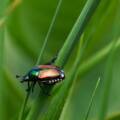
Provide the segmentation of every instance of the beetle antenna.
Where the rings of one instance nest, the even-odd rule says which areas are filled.
[[[55,55],[51,60],[50,62],[46,63],[46,65],[49,65],[54,64],[58,56],[59,55]]]
[[[16,75],[16,78],[22,78],[22,76],[18,75]],[[23,80],[19,82],[23,83],[25,81]]]
[[[17,75],[16,74],[16,78],[20,78],[23,79],[23,76]]]
[[[51,64],[53,64],[55,62],[58,56],[59,55],[55,55],[53,59],[52,57]]]
[[[16,78],[20,78],[21,76],[20,75],[16,75]]]

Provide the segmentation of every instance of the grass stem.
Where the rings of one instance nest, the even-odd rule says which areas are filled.
[[[84,120],[88,120],[88,117],[93,103],[93,101],[95,94],[100,82],[100,78],[98,78],[97,82],[94,89],[89,103],[88,108],[86,113],[85,118]]]
[[[62,0],[59,0],[58,4],[53,17],[50,25],[47,33],[42,47],[38,58],[36,64],[37,65],[41,63],[41,58],[42,60],[43,54],[44,52],[49,38],[52,31],[53,27],[55,23],[55,21],[57,17],[59,11],[62,3]]]

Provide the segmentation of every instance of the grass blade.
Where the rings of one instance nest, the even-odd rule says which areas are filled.
[[[104,83],[104,88],[102,89],[104,89],[102,97],[101,111],[100,112],[99,120],[105,120],[107,112],[108,104],[109,97],[111,85],[112,83],[112,67],[114,51],[115,42],[114,42],[111,52],[110,56],[109,56],[106,67],[104,79],[105,80]]]
[[[90,58],[82,63],[79,68],[79,73],[80,77],[81,75],[85,75],[87,71],[88,72],[90,69],[91,71],[91,67],[92,68],[98,64],[108,56],[111,51],[112,45],[113,47],[114,42],[113,41],[107,45],[102,49],[96,53],[94,54],[96,55],[94,55]],[[115,49],[119,48],[120,46],[120,38],[119,38],[116,43],[115,45]]]
[[[3,74],[4,60],[4,41],[5,37],[4,39],[5,36],[4,31],[5,33],[3,23],[4,23],[4,19],[1,17],[3,17],[5,8],[6,8],[7,0],[3,0],[5,1],[1,1],[0,6],[0,107],[1,105],[0,112],[0,118],[3,120],[5,119],[5,113],[4,98],[4,85]]]
[[[21,0],[13,0],[13,2],[11,2],[11,3],[7,8],[7,10],[6,8],[2,15],[2,18],[0,20],[0,26],[2,26],[6,23],[5,22],[9,16],[16,8],[21,2]],[[8,0],[6,0],[5,2],[7,5]]]
[[[4,29],[0,27],[0,107],[1,105],[0,112],[0,118],[3,119],[4,119],[4,114],[5,116],[4,111],[3,98],[4,98],[3,93],[4,86],[3,77],[3,51],[4,47],[3,49],[4,43]],[[2,109],[1,110],[1,108],[2,108]]]
[[[16,0],[11,3],[10,6],[7,7],[7,10],[6,8],[8,1],[9,0],[3,0],[2,2],[1,0],[0,7],[0,93],[1,91],[0,96],[0,105],[2,109],[0,109],[0,117],[2,120],[6,119],[6,115],[5,110],[6,108],[4,106],[4,98],[6,93],[4,92],[5,90],[4,91],[5,87],[5,82],[3,81],[4,71],[4,53],[3,55],[4,51],[4,47],[5,31],[5,24],[6,20],[8,17],[18,4],[17,4],[19,0]]]
[[[75,45],[79,40],[79,39],[83,32],[87,24],[94,13],[100,2],[100,0],[87,0],[87,1],[82,11],[74,25],[64,44],[62,49],[60,51],[59,56],[56,62],[57,65],[63,67],[67,61],[71,53],[71,52]]]
[[[100,78],[98,78],[97,82],[92,94],[89,104],[88,109],[86,113],[85,118],[84,120],[88,120],[88,118],[92,105],[95,94],[98,87],[100,83]]]
[[[117,38],[119,35],[118,30],[117,32],[115,31],[113,38],[113,44],[110,51],[110,54],[107,61],[104,75],[104,83],[102,94],[101,107],[99,117],[98,119],[101,120],[105,120],[107,116],[108,105],[110,93],[110,91],[112,83],[112,71],[114,60],[115,50],[115,46],[118,40]],[[117,9],[116,8],[116,13],[115,20],[113,26],[114,24],[113,28],[116,29],[118,26],[115,24],[117,19],[119,19],[118,15],[116,15],[119,14],[119,10]]]
[[[36,64],[37,65],[40,63],[43,56],[42,56],[45,50],[47,43],[47,42],[52,31],[53,27],[55,23],[55,21],[57,17],[59,11],[62,3],[62,0],[59,0],[58,4],[53,17],[52,20],[51,24],[50,25],[47,33],[45,39],[41,50],[38,58]]]
[[[21,120],[25,119],[23,118],[24,116],[24,114],[28,101],[31,91],[32,90],[28,91],[25,98],[20,112],[19,117],[18,119]]]

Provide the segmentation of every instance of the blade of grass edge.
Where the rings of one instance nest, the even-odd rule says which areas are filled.
[[[4,9],[6,10],[4,10],[2,18],[0,18],[0,27],[4,26],[6,21],[9,16],[16,8],[22,1],[20,0],[14,0],[10,3],[11,4],[7,6],[7,4],[9,0],[5,0],[5,1],[7,8]]]
[[[75,45],[79,40],[79,39],[83,32],[87,24],[94,13],[99,4],[101,0],[87,0],[87,1],[83,9],[75,23],[66,40],[62,48],[59,53],[58,58],[56,61],[56,65],[63,67],[64,67],[64,66],[68,59],[72,50]]]
[[[113,63],[112,65],[114,58],[113,59],[114,54],[115,50],[114,51],[115,41],[113,45],[114,46],[112,46],[110,55],[107,62],[105,71],[104,80],[105,80],[104,83],[104,87],[103,88],[104,90],[102,94],[101,109],[100,108],[99,120],[105,120],[107,112],[109,97],[110,92],[112,81],[112,69]]]
[[[115,46],[118,40],[117,38],[119,35],[119,31],[115,31],[113,35],[113,44],[111,48],[110,54],[107,61],[104,74],[104,85],[102,91],[103,89],[102,94],[101,107],[100,109],[99,116],[98,120],[105,120],[107,116],[108,106],[109,99],[110,93],[112,82],[112,69],[114,61],[115,50]],[[116,11],[114,25],[113,23],[114,27],[113,25],[113,31],[114,29],[117,30],[119,29],[115,29],[119,27],[116,23],[116,19],[119,19],[119,11],[118,7],[116,7]]]
[[[59,0],[58,3],[57,7],[54,14],[50,25],[48,29],[48,32],[47,33],[42,47],[38,58],[36,64],[37,65],[41,62],[42,56],[45,50],[49,37],[52,31],[53,27],[55,23],[55,21],[57,17],[59,10],[60,12],[61,3],[62,5],[62,0]]]
[[[0,54],[0,69],[1,67],[0,72],[0,83],[1,81],[0,85],[2,85],[1,90],[0,90],[2,93],[0,95],[2,96],[0,98],[4,98],[5,97],[2,97],[4,90],[3,91],[4,87],[4,83],[5,84],[3,81],[4,73],[5,70],[4,69],[4,59],[3,61],[4,57],[3,53],[4,51],[4,46],[5,32],[5,23],[7,19],[9,16],[21,2],[21,0],[14,0],[14,1],[10,3],[11,4],[7,6],[8,2],[10,1],[8,0],[4,0],[4,10],[2,11],[3,13],[2,12],[2,17],[0,16],[1,17],[0,20],[0,49],[1,47]],[[5,109],[2,102],[3,102],[2,99],[0,99],[1,101],[0,100],[0,105],[2,109],[2,112],[0,108],[0,118],[3,119],[5,118],[3,117],[7,115],[4,114],[4,109]]]
[[[18,117],[18,120],[24,120],[24,119],[23,116],[24,118],[24,114],[27,104],[28,104],[28,100],[31,92],[31,88],[26,94],[26,96],[24,100],[23,104]]]
[[[86,72],[87,72],[93,67],[98,64],[107,57],[110,52],[113,45],[114,44],[113,41],[111,42],[102,49],[93,55],[92,57],[88,58],[88,60],[86,60],[80,65],[79,70],[79,74],[80,76],[86,74]],[[120,46],[120,39],[119,37],[115,45],[115,49],[119,48]]]
[[[84,120],[88,120],[88,117],[92,106],[94,97],[97,89],[100,83],[100,79],[99,77],[96,83],[95,87],[92,94],[88,107]]]
[[[0,107],[1,105],[0,112],[0,118],[3,119],[4,119],[4,114],[5,116],[4,112],[4,108],[3,99],[4,98],[3,93],[4,95],[3,91],[4,87],[3,76],[3,63],[4,59],[3,61],[4,54],[3,56],[4,47],[3,49],[4,43],[4,28],[1,28],[0,26]],[[2,108],[2,109],[1,110],[1,108]]]
[[[0,110],[0,118],[3,120],[5,119],[5,110],[3,102],[4,104],[4,84],[3,75],[4,61],[4,45],[5,33],[4,35],[5,30],[4,32],[5,29],[3,25],[4,21],[3,17],[2,19],[1,16],[5,15],[4,14],[4,11],[6,7],[8,1],[6,0],[2,1],[1,0],[0,9],[1,7],[0,11],[0,107],[1,107]]]

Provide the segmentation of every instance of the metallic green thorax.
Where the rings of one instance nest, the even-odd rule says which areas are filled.
[[[30,73],[34,76],[38,76],[39,75],[39,71],[33,71]]]

